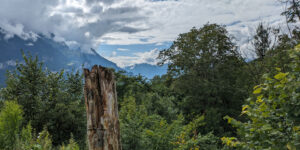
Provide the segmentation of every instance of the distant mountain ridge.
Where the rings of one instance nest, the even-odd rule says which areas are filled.
[[[80,69],[82,65],[88,68],[96,64],[101,66],[113,68],[116,70],[122,70],[116,64],[106,59],[98,54],[95,50],[91,49],[89,53],[82,52],[81,50],[73,50],[68,47],[64,42],[56,42],[53,37],[49,37],[42,35],[38,35],[37,40],[27,39],[25,40],[16,35],[12,37],[7,39],[5,34],[0,27],[0,86],[3,85],[5,78],[5,74],[6,70],[10,70],[14,68],[17,61],[22,62],[23,60],[21,53],[22,49],[26,55],[28,52],[33,56],[37,55],[39,59],[44,62],[45,66],[53,71],[58,71],[62,69],[69,70],[75,69]]]
[[[69,71],[73,69],[77,70],[83,67],[89,68],[96,64],[101,66],[113,68],[117,71],[121,70],[125,70],[130,73],[134,75],[140,74],[148,78],[151,78],[156,75],[161,75],[166,73],[166,66],[161,67],[153,65],[147,64],[139,64],[122,69],[112,62],[108,60],[100,55],[92,48],[88,53],[83,52],[79,49],[75,50],[70,48],[63,42],[58,42],[54,40],[54,36],[52,33],[50,37],[43,35],[39,34],[34,40],[29,38],[27,39],[22,38],[16,35],[8,38],[4,30],[0,28],[0,87],[4,85],[5,77],[6,70],[10,70],[15,68],[16,62],[24,62],[21,53],[21,49],[26,54],[30,53],[33,56],[38,56],[39,60],[43,62],[47,68],[53,71],[58,71],[62,69]]]
[[[130,72],[134,74],[135,75],[141,75],[147,77],[149,79],[150,79],[157,75],[162,75],[167,73],[167,70],[168,66],[166,64],[162,66],[147,64],[148,63],[144,63],[140,64],[137,64],[123,68],[128,72]]]

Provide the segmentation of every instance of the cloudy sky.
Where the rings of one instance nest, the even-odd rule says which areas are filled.
[[[122,67],[139,63],[146,63],[155,64],[157,55],[160,50],[169,47],[179,34],[187,32],[193,27],[199,28],[208,22],[226,25],[231,35],[235,36],[238,44],[239,44],[243,53],[249,49],[246,43],[250,39],[257,24],[262,21],[272,26],[284,26],[284,19],[280,14],[284,8],[277,0],[0,0],[0,27],[8,31],[7,38],[14,36],[19,36],[25,39],[31,38],[32,39],[36,38],[36,33],[42,33],[48,35],[54,32],[56,41],[64,41],[71,47],[79,47],[86,52],[92,47],[96,49],[98,53]]]

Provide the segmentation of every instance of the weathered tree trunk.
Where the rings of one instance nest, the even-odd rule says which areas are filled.
[[[120,130],[118,118],[118,107],[117,100],[116,85],[113,72],[106,68],[100,66],[94,65],[91,71],[84,69],[85,81],[85,85],[84,89],[86,110],[87,116],[87,134],[89,150],[121,150],[120,135]]]

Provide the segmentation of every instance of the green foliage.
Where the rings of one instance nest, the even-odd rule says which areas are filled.
[[[190,121],[200,114],[205,114],[206,118],[205,119],[206,125],[202,129],[201,133],[208,133],[212,131],[218,135],[230,134],[232,132],[232,128],[228,127],[222,119],[224,115],[236,115],[243,102],[241,99],[245,98],[247,95],[247,86],[249,80],[244,80],[249,76],[243,71],[245,63],[238,54],[236,47],[224,26],[213,24],[207,24],[199,29],[192,28],[188,33],[181,34],[169,49],[161,51],[159,57],[162,63],[168,62],[169,66],[168,76],[170,76],[171,80],[170,88],[178,94],[177,101],[179,108],[184,114],[186,121]]]
[[[169,65],[169,69],[175,76],[183,74],[197,70],[200,73],[204,73],[201,71],[209,71],[209,68],[214,68],[218,63],[222,63],[222,61],[226,61],[230,56],[236,57],[238,54],[233,43],[228,35],[227,31],[224,26],[222,26],[215,24],[206,24],[201,29],[192,28],[189,33],[180,34],[176,41],[174,41],[173,45],[168,49],[161,51],[159,57],[162,60],[161,63],[172,61]]]
[[[125,97],[121,103],[121,107],[119,115],[120,117],[120,126],[121,130],[122,146],[124,150],[128,149],[132,150],[137,149],[143,149],[147,150],[158,149],[172,149],[172,142],[175,138],[175,134],[180,130],[183,120],[181,116],[179,120],[172,120],[171,122],[171,118],[178,118],[172,116],[177,114],[172,111],[168,112],[166,111],[171,110],[172,102],[167,99],[165,99],[156,94],[150,92],[148,93],[142,92],[144,93],[138,93],[136,94],[145,98],[139,103],[137,102],[134,93],[133,96]],[[143,86],[143,84],[132,82],[134,85]],[[170,119],[169,122],[164,118]],[[130,91],[127,92],[131,93]]]
[[[13,149],[15,145],[14,144],[18,132],[22,122],[23,118],[22,116],[23,112],[20,105],[19,105],[14,101],[6,101],[4,104],[4,106],[0,113],[0,149]]]
[[[182,115],[178,115],[176,119],[171,121],[170,123],[161,116],[157,114],[148,114],[144,105],[137,105],[134,97],[129,97],[121,104],[120,117],[121,133],[122,143],[123,149],[128,150],[142,149],[147,150],[156,150],[189,149],[193,148],[204,149],[217,149],[218,138],[211,133],[206,135],[202,135],[197,131],[199,127],[204,125],[204,116],[199,117],[190,123],[184,126],[184,119]]]
[[[139,149],[141,148],[143,144],[141,142],[141,133],[143,128],[142,125],[142,121],[145,116],[145,112],[140,111],[142,110],[137,110],[137,106],[136,105],[135,100],[132,96],[125,101],[124,102],[125,105],[121,104],[121,109],[119,114],[120,118],[121,140],[122,142],[123,149],[133,149],[131,150]]]
[[[121,105],[120,115],[120,119],[122,143],[123,149],[128,149],[132,150],[137,149],[143,149],[147,150],[158,149],[171,149],[172,147],[171,141],[173,137],[174,132],[178,127],[178,123],[169,125],[163,117],[156,114],[148,114],[146,109],[144,105],[140,105],[136,104],[134,97],[130,97],[125,99],[125,100]]]
[[[33,58],[31,55],[27,56],[23,53],[23,57],[26,63],[17,63],[17,70],[7,73],[6,87],[2,89],[0,95],[2,99],[16,99],[17,101],[22,107],[24,111],[24,121],[23,125],[27,125],[29,121],[33,128],[37,132],[41,132],[45,126],[52,136],[53,144],[56,146],[68,141],[73,133],[75,138],[83,148],[85,144],[86,125],[85,111],[83,97],[83,89],[82,76],[79,72],[73,73],[64,73],[64,71],[55,72],[51,72],[43,67],[43,64],[39,62],[38,58]]]
[[[205,125],[204,120],[204,116],[201,116],[196,118],[188,124],[184,126],[183,126],[182,130],[177,138],[176,142],[173,142],[174,146],[175,144],[175,150],[213,150],[218,149],[218,137],[214,136],[211,132],[205,135],[201,135],[198,130],[201,126]]]
[[[289,55],[292,60],[289,66],[293,69],[289,72],[283,73],[280,68],[277,68],[277,73],[275,76],[271,77],[266,74],[264,77],[264,82],[254,88],[253,96],[248,99],[248,104],[243,106],[242,115],[246,115],[249,121],[245,122],[241,122],[227,116],[226,118],[230,124],[238,129],[238,137],[223,137],[222,140],[227,146],[234,147],[241,149],[300,149],[300,133],[299,131],[300,121],[299,117],[300,113],[300,105],[299,101],[300,97],[299,89],[300,81],[300,47],[298,46],[294,49],[289,51]]]
[[[71,137],[71,133],[73,133],[75,139],[80,140],[79,142],[84,146],[85,140],[84,138],[86,133],[85,106],[83,102],[82,91],[83,87],[82,82],[82,78],[78,72],[75,74],[67,74],[67,80],[62,75],[57,73],[55,74],[50,74],[47,79],[48,79],[49,99],[50,100],[46,101],[45,110],[46,110],[43,115],[45,120],[47,120],[46,125],[54,140],[54,145],[57,145],[67,141]]]
[[[32,126],[29,124],[24,128],[23,128],[18,138],[15,143],[16,144],[16,148],[14,149],[21,150],[51,150],[52,148],[52,144],[51,137],[48,132],[46,128],[41,132],[39,133],[37,137],[33,134]]]
[[[298,29],[294,29],[291,37],[286,34],[279,34],[280,30],[276,29],[272,29],[261,24],[257,27],[257,32],[255,36],[258,40],[254,40],[254,45],[258,58],[248,63],[245,68],[245,71],[251,75],[247,78],[251,81],[248,87],[252,87],[262,82],[262,78],[263,74],[267,73],[274,76],[277,72],[273,68],[280,68],[282,71],[287,72],[291,70],[291,69],[288,65],[291,61],[288,54],[287,49],[293,48],[300,41],[298,37],[299,33]],[[275,37],[273,43],[272,47],[268,44],[264,44],[272,41],[269,37]],[[247,90],[251,92],[251,89]]]
[[[35,146],[36,148],[35,142],[33,138],[32,131],[33,133],[32,128],[32,127],[29,123],[24,129],[24,126],[16,142],[17,148],[17,149],[30,150],[34,148]]]
[[[264,59],[264,56],[265,58],[267,52],[270,48],[271,42],[270,35],[271,29],[270,27],[266,27],[263,23],[260,23],[257,28],[256,31],[256,36],[255,34],[253,44],[254,46],[256,55],[257,55],[259,59]]]
[[[46,78],[45,72],[42,71],[42,63],[40,63],[37,57],[34,60],[31,55],[27,58],[23,52],[23,57],[26,64],[18,64],[16,70],[7,74],[7,79],[6,81],[7,87],[2,90],[3,99],[7,100],[11,100],[15,99],[22,106],[24,113],[24,124],[26,124],[30,121],[32,121],[33,127],[37,127],[41,125],[36,121],[40,120],[40,115],[42,110],[41,106],[41,102],[44,98],[43,93],[47,92],[43,86],[45,82]]]
[[[33,129],[30,123],[20,131],[19,129],[20,129],[22,123],[23,117],[22,119],[23,111],[20,105],[19,105],[14,101],[5,101],[4,106],[0,113],[0,149],[6,149],[11,150],[9,149],[24,150],[50,150],[53,148],[52,143],[51,137],[49,133],[45,127],[38,135],[34,135]],[[79,150],[78,146],[75,141],[71,138],[70,143],[67,147],[76,150],[76,146],[78,150]]]
[[[72,136],[70,140],[69,139],[69,144],[65,146],[66,145],[62,145],[60,148],[60,150],[80,150],[80,149],[77,143],[76,144],[76,140],[75,142]]]
[[[25,127],[27,128],[23,128],[18,139],[17,138],[16,146],[15,150],[48,150],[59,149],[54,147],[53,147],[52,143],[51,136],[47,130],[46,128],[36,136],[34,134],[32,128],[30,124],[29,124]],[[63,145],[58,148],[61,150],[78,150],[80,149],[78,145],[73,138],[73,136],[72,135],[70,139],[68,145]]]
[[[166,75],[148,80],[141,76],[128,76],[121,72],[116,73],[122,148],[126,150],[210,150],[221,149],[222,141],[226,145],[223,149],[299,149],[300,120],[299,85],[299,47],[289,51],[285,50],[292,48],[300,41],[300,30],[296,27],[288,34],[280,34],[279,30],[274,30],[275,39],[274,46],[270,47],[271,28],[259,24],[254,39],[254,47],[259,58],[248,62],[244,61],[239,54],[236,45],[224,26],[215,24],[206,24],[199,29],[193,28],[187,33],[180,34],[171,47],[160,52],[160,64],[167,63],[169,67]],[[7,73],[6,87],[0,90],[0,149],[33,150],[49,150],[53,149],[70,150],[86,149],[86,117],[83,98],[83,76],[78,72],[66,73],[62,70],[57,72],[52,72],[46,69],[37,57],[27,56],[23,53],[24,63],[17,63],[16,70]],[[297,7],[295,3],[284,13],[292,23],[297,15]],[[240,108],[249,94],[253,93],[242,108],[242,113],[240,116]],[[252,86],[261,83],[252,90]],[[222,118],[226,116],[228,123]],[[16,100],[16,102],[6,100]]]
[[[52,142],[51,137],[49,133],[45,127],[42,132],[40,132],[38,136],[36,142],[38,146],[39,144],[39,149],[44,150],[51,150],[52,148]]]

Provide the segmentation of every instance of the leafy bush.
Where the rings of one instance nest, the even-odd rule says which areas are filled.
[[[250,120],[246,122],[241,122],[227,116],[225,117],[231,125],[238,129],[238,137],[223,137],[222,139],[223,143],[230,147],[235,147],[239,149],[288,149],[292,150],[300,148],[300,82],[300,46],[298,46],[291,50],[289,55],[292,60],[289,65],[293,70],[290,72],[282,73],[280,68],[276,68],[277,72],[276,76],[270,77],[267,73],[264,77],[264,82],[258,86],[254,87],[253,96],[248,99],[248,104],[243,106],[242,111],[242,115],[245,115]]]
[[[23,112],[23,110],[22,110],[20,105],[16,104],[18,103],[14,101],[5,101],[4,106],[0,113],[0,149],[14,149],[15,143],[19,129],[22,123],[23,117],[22,118]]]

